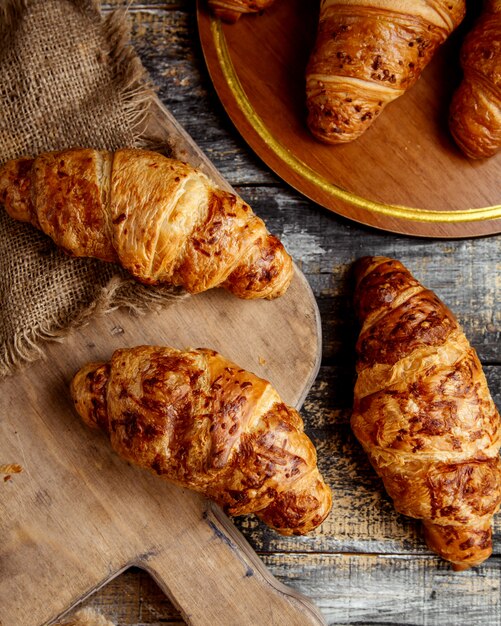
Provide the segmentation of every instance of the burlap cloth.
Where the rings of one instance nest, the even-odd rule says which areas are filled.
[[[148,138],[142,132],[145,112],[153,93],[144,69],[128,42],[129,32],[124,11],[101,17],[97,0],[0,0],[0,162],[45,151],[77,146],[113,149],[124,146],[148,146]],[[28,225],[11,220],[0,204],[0,377],[9,374],[20,364],[41,357],[45,340],[63,338],[71,328],[83,323],[91,314],[125,305],[137,311],[168,303],[184,294],[169,288],[150,288],[139,285],[115,265],[94,260],[69,258],[44,235]]]

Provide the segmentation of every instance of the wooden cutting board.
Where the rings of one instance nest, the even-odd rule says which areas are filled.
[[[249,15],[232,26],[210,16],[206,0],[197,0],[197,12],[201,44],[213,84],[228,114],[243,137],[266,164],[288,183],[306,196],[330,210],[358,222],[393,232],[430,237],[471,237],[501,232],[501,153],[490,159],[472,161],[464,156],[454,142],[448,128],[448,108],[453,93],[460,81],[459,47],[478,12],[480,3],[469,2],[467,18],[437,53],[414,86],[387,107],[373,125],[358,140],[342,145],[332,146],[317,142],[306,126],[305,70],[317,31],[319,2],[299,0],[277,1],[260,15]]]
[[[192,492],[175,487],[145,471],[128,465],[112,452],[104,435],[88,430],[75,414],[67,387],[75,371],[88,360],[108,359],[115,348],[144,344],[170,345],[176,347],[211,347],[272,382],[286,402],[299,408],[316,375],[320,359],[320,330],[318,310],[312,292],[298,268],[286,296],[273,301],[242,301],[218,289],[177,302],[173,307],[136,318],[120,310],[94,320],[61,342],[48,345],[47,358],[0,382],[0,465],[17,464],[0,475],[0,626],[38,626],[52,622],[100,586],[133,564],[147,570],[179,609],[187,623],[200,626],[317,625],[324,621],[309,600],[274,580],[242,536],[220,510]],[[151,108],[149,134],[174,147],[175,155],[194,163],[225,184],[212,166],[160,103]]]

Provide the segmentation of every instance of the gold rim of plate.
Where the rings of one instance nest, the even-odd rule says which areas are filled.
[[[269,130],[250,102],[237,74],[230,55],[220,19],[211,16],[210,26],[218,60],[225,79],[239,108],[260,138],[276,156],[280,158],[290,169],[329,195],[345,202],[373,213],[410,221],[441,223],[456,223],[479,222],[501,218],[501,205],[463,210],[452,210],[437,211],[383,203],[372,201],[347,191],[332,183],[316,172],[279,142]]]

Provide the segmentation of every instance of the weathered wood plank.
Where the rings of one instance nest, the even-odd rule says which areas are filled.
[[[298,555],[275,554],[263,557],[266,564],[273,573],[312,598],[323,613],[328,624],[339,626],[351,624],[359,626],[371,625],[396,624],[401,626],[499,626],[500,620],[501,564],[498,559],[493,559],[481,568],[451,575],[446,566],[433,557],[386,557],[375,555]]]

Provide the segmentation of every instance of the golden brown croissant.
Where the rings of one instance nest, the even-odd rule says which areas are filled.
[[[331,494],[317,468],[315,447],[303,431],[303,422],[296,410],[285,405],[269,383],[229,361],[214,351],[203,349],[184,352],[165,347],[142,346],[115,351],[109,363],[91,363],[83,367],[72,380],[71,390],[76,408],[85,423],[108,433],[113,449],[126,460],[150,470],[174,483],[197,491],[214,500],[231,516],[255,513],[268,525],[285,535],[306,533],[318,526],[326,517],[331,507]]]
[[[239,19],[241,15],[251,13],[256,13],[263,10],[272,4],[275,0],[209,0],[209,6],[215,15],[219,17],[224,21],[230,23],[234,23]]]
[[[357,282],[354,307],[362,325],[357,345],[358,356],[352,427],[399,512],[423,520],[426,538],[430,548],[453,564],[454,569],[466,569],[485,560],[492,552],[491,521],[501,502],[501,464],[499,456],[501,429],[501,420],[490,395],[478,357],[452,314],[434,293],[424,288],[400,262],[383,257],[367,257],[356,264]]]
[[[74,149],[60,152],[43,153],[34,159],[25,158],[7,162],[0,170],[0,200],[13,218],[31,223],[51,237],[57,245],[71,255],[94,257],[105,261],[118,262],[138,280],[144,283],[181,285],[192,294],[220,286],[242,298],[273,298],[285,292],[292,277],[292,261],[277,238],[269,234],[264,224],[240,198],[217,187],[202,173],[185,163],[145,150],[122,149],[114,153],[89,149]]]
[[[466,37],[461,50],[461,63],[464,73],[463,81],[453,97],[451,104],[449,126],[457,143],[469,158],[483,158],[493,156],[501,147],[501,0],[486,0],[483,12],[471,31]]]
[[[317,38],[306,72],[306,90],[309,127],[314,136],[324,142],[334,144],[352,141],[358,137],[371,125],[387,104],[399,97],[415,83],[437,49],[463,19],[465,12],[465,0],[322,0]]]

